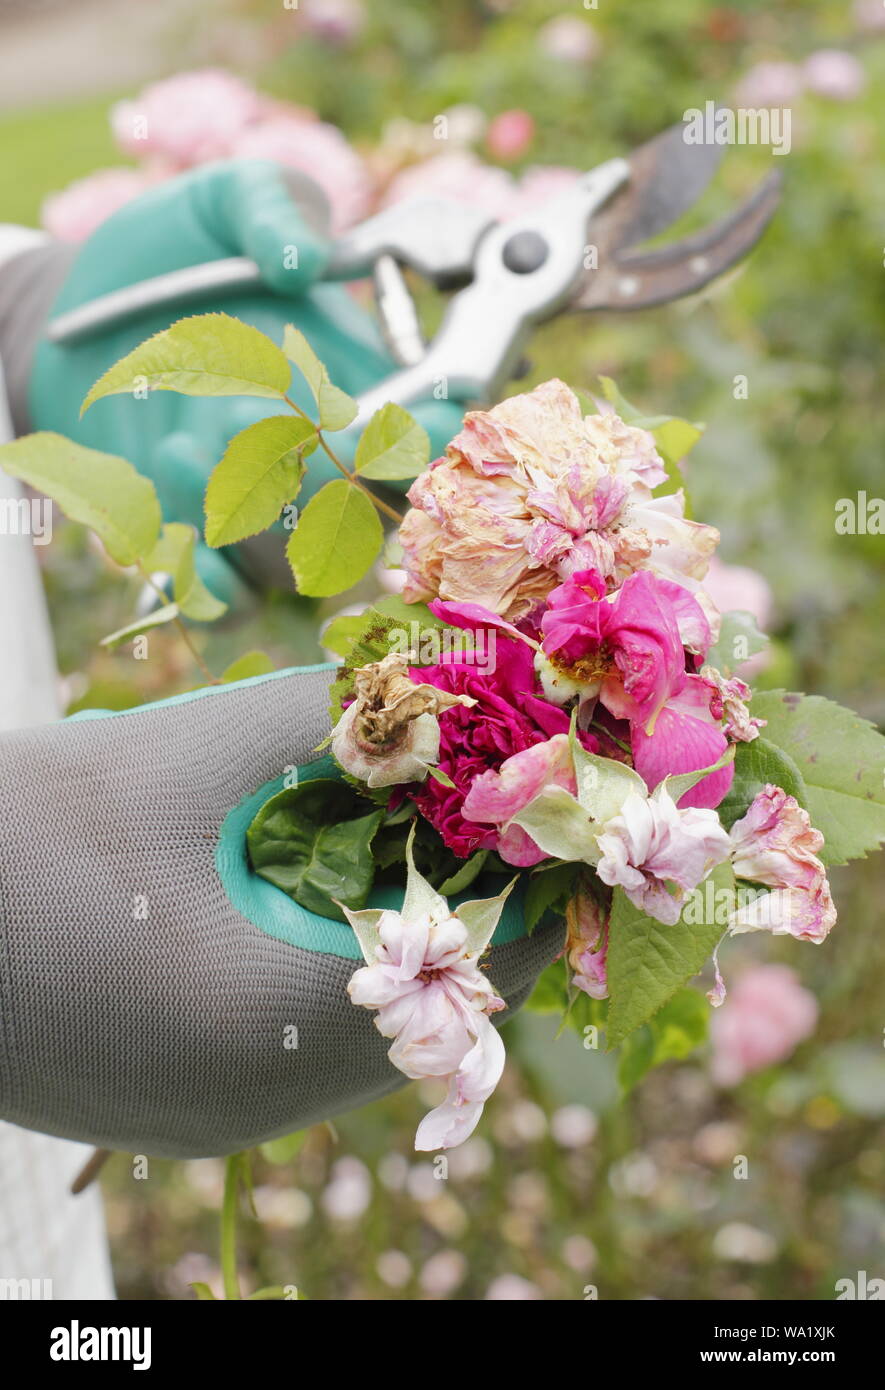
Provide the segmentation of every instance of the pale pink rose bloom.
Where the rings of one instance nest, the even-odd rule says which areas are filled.
[[[609,914],[590,891],[580,884],[567,911],[568,936],[567,947],[569,964],[573,972],[571,983],[592,998],[601,1000],[608,997],[607,976],[607,952],[609,933]]]
[[[596,840],[602,856],[596,868],[600,879],[610,886],[621,886],[636,907],[666,925],[673,925],[679,920],[687,891],[695,888],[715,866],[728,858],[732,845],[714,810],[693,808],[679,810],[667,792],[662,790],[647,799],[634,790],[629,793],[618,816],[606,822]],[[667,890],[667,882],[676,886],[675,894]]]
[[[410,1078],[447,1077],[449,1084],[446,1099],[423,1119],[416,1134],[415,1148],[426,1151],[459,1145],[475,1129],[484,1105],[502,1075],[505,1057],[503,1042],[487,1015],[506,1006],[478,966],[476,954],[467,951],[467,928],[459,918],[449,914],[444,898],[433,911],[423,911],[407,924],[402,915],[389,909],[380,914],[375,962],[355,972],[347,988],[353,1004],[379,1010],[375,1023],[382,1035],[394,1039],[388,1054],[393,1065]],[[353,925],[361,917],[344,909]]]
[[[832,901],[825,868],[818,854],[824,843],[824,836],[811,825],[808,814],[794,798],[772,784],[767,784],[754,799],[744,817],[734,823],[730,833],[733,866],[736,877],[767,886],[774,890],[732,913],[730,928],[733,934],[756,930],[769,930],[774,934],[787,934],[817,943],[823,941],[836,921],[836,911]]]
[[[41,221],[46,230],[61,241],[78,244],[84,241],[115,212],[144,192],[157,181],[156,176],[145,171],[120,167],[100,170],[72,183],[66,188],[46,198],[41,209]]]
[[[813,53],[806,61],[803,69],[807,87],[818,95],[832,100],[847,102],[854,100],[862,94],[866,84],[866,77],[861,63],[853,54],[835,49],[824,49]]]
[[[514,109],[499,113],[490,123],[486,136],[486,142],[489,152],[495,159],[506,160],[515,159],[522,155],[535,137],[535,121],[527,111],[520,109]]]
[[[786,1059],[798,1044],[814,1032],[818,1016],[818,1005],[813,995],[801,986],[795,973],[788,967],[777,964],[751,966],[743,972],[732,987],[728,1001],[711,1018],[710,1029],[713,1048],[712,1075],[720,1086],[735,1086],[747,1076]]]
[[[861,30],[874,33],[885,30],[885,6],[881,0],[855,0],[853,11],[855,21]]]
[[[597,56],[600,46],[599,39],[590,23],[577,17],[564,14],[549,20],[538,33],[538,41],[542,52],[549,58],[559,61],[581,63],[589,63]]]
[[[521,827],[507,824],[546,787],[556,785],[563,787],[574,795],[577,788],[568,734],[558,734],[544,742],[532,746],[506,759],[498,770],[488,770],[474,780],[461,808],[463,818],[482,824],[489,823],[501,827],[497,849],[505,861],[515,866],[526,867],[537,864],[547,856]]]
[[[815,886],[824,871],[817,854],[824,844],[824,836],[811,825],[808,814],[793,797],[774,785],[768,784],[756,796],[743,817],[734,823],[731,830],[735,876],[775,888],[790,887],[809,889]]]
[[[141,159],[151,156],[167,160],[177,168],[184,168],[227,155],[232,140],[262,113],[262,99],[252,87],[226,70],[209,68],[180,74],[150,85],[135,100],[118,102],[111,110],[111,125],[117,143],[124,152]]]
[[[755,65],[741,78],[734,91],[734,105],[746,108],[789,106],[800,98],[803,90],[803,77],[801,69],[795,64],[784,61],[764,61]]]
[[[386,207],[408,199],[440,197],[466,203],[487,213],[500,221],[511,216],[517,193],[516,185],[511,175],[504,170],[485,164],[473,154],[463,149],[441,153],[404,169],[392,179],[383,200]]]
[[[341,132],[332,125],[297,114],[281,112],[243,130],[231,143],[229,152],[232,156],[273,160],[312,177],[326,193],[332,209],[333,230],[339,232],[364,217],[368,212],[372,196],[372,182],[366,165]]]
[[[301,0],[299,11],[305,30],[331,44],[347,44],[357,38],[365,25],[365,12],[359,0]]]

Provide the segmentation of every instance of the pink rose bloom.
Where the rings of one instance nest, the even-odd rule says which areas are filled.
[[[737,910],[729,920],[732,933],[769,929],[774,934],[787,934],[817,943],[823,941],[837,919],[824,866],[817,854],[824,844],[823,834],[811,826],[808,814],[794,798],[772,784],[768,784],[755,797],[744,817],[734,823],[731,830],[732,858],[735,877],[770,887],[774,891]]]
[[[463,859],[478,849],[499,849],[498,825],[471,821],[464,806],[476,782],[488,771],[498,772],[513,755],[547,742],[556,734],[568,734],[569,716],[540,697],[534,670],[532,646],[498,633],[494,672],[459,661],[444,661],[437,665],[412,669],[411,678],[456,695],[468,696],[477,702],[473,706],[457,705],[439,715],[440,742],[437,765],[455,785],[451,788],[432,779],[408,791],[423,816],[435,827],[449,848]],[[597,751],[598,743],[591,734],[581,736],[587,751]],[[504,847],[516,849],[516,829]],[[450,620],[444,609],[440,615]]]
[[[547,57],[561,62],[590,63],[596,56],[600,48],[599,40],[591,24],[583,19],[563,14],[547,22],[539,31],[538,40],[542,53]]]
[[[573,972],[571,983],[592,998],[601,1000],[608,997],[606,960],[609,935],[609,913],[583,884],[579,885],[567,911],[568,937],[567,945],[568,961]]]
[[[596,840],[602,855],[596,868],[600,879],[611,887],[621,886],[633,904],[648,915],[667,925],[674,925],[679,919],[687,891],[694,889],[715,866],[728,858],[732,845],[714,810],[692,808],[680,811],[665,790],[660,790],[647,799],[634,790],[629,793],[619,815],[606,822]],[[676,894],[668,890],[667,884],[676,886]]]
[[[333,45],[342,45],[352,42],[362,31],[365,21],[365,13],[360,0],[301,0],[300,15],[306,31]]]
[[[595,697],[617,719],[629,721],[634,766],[651,790],[669,774],[692,771],[714,764],[724,752],[728,743],[720,721],[724,706],[716,684],[686,672],[686,650],[704,653],[711,634],[702,608],[685,588],[647,572],[633,573],[613,595],[604,596],[603,582],[595,571],[582,571],[553,591],[541,622],[544,654],[552,661],[554,685],[541,674],[547,696],[554,699],[556,678],[564,677],[564,695],[579,692],[583,701]],[[735,773],[732,764],[702,779],[680,799],[680,806],[716,807],[730,788]]]
[[[732,988],[728,1000],[712,1017],[710,1027],[713,1050],[712,1075],[720,1086],[736,1086],[747,1076],[786,1059],[798,1044],[814,1032],[818,1016],[818,1005],[813,995],[801,986],[795,973],[788,967],[777,964],[753,965],[742,973]]]
[[[596,569],[613,589],[635,569],[647,569],[693,586],[704,574],[719,532],[685,520],[682,494],[653,499],[652,489],[667,476],[649,432],[627,425],[610,411],[584,418],[577,398],[561,381],[553,380],[486,411],[467,412],[462,431],[408,490],[412,507],[399,530],[408,580],[403,593],[409,602],[429,598],[474,602],[508,619],[519,620],[536,611],[556,584],[577,570]]]
[[[713,714],[716,687],[698,675],[687,674],[680,690],[669,698],[658,714],[652,734],[638,724],[631,727],[631,744],[634,766],[649,788],[654,788],[667,776],[693,771],[715,764],[726,750],[727,740],[721,721]],[[735,766],[730,764],[704,778],[680,798],[679,807],[716,808],[732,786]]]
[[[42,224],[51,236],[65,242],[78,244],[83,242],[117,210],[137,197],[157,181],[156,177],[144,171],[120,167],[100,170],[70,184],[67,188],[46,198],[41,209]]]
[[[339,232],[363,218],[368,212],[372,196],[371,180],[366,165],[344,136],[332,125],[297,114],[281,112],[243,130],[232,141],[229,152],[232,156],[273,160],[312,177],[328,196],[332,211],[334,231]]]
[[[789,106],[800,98],[803,88],[803,77],[800,68],[793,63],[782,61],[765,61],[757,64],[748,71],[739,82],[734,93],[734,105],[746,108]]]
[[[855,21],[861,30],[874,33],[885,30],[885,7],[880,0],[855,0],[853,11]]]
[[[411,865],[403,913],[390,910],[354,912],[343,909],[355,931],[368,964],[353,975],[347,987],[352,1003],[379,1011],[375,1023],[382,1036],[394,1039],[388,1053],[391,1063],[411,1079],[438,1077],[448,1079],[447,1098],[423,1119],[416,1135],[415,1148],[423,1151],[451,1147],[464,1141],[476,1126],[484,1104],[500,1079],[505,1059],[504,1046],[488,1015],[506,1007],[478,963],[494,932],[507,892],[485,903],[461,904],[464,920],[450,911],[445,899],[436,894]],[[484,909],[481,928],[468,931],[471,909]]]
[[[596,696],[617,719],[626,719],[649,729],[669,697],[681,689],[685,679],[685,645],[691,640],[702,652],[709,643],[710,631],[702,611],[686,590],[645,572],[631,575],[613,595],[607,598],[604,581],[596,570],[579,571],[550,593],[541,623],[544,654],[569,677],[586,685],[587,695]]]
[[[180,74],[150,85],[135,100],[118,102],[111,110],[111,125],[117,143],[124,152],[141,159],[152,156],[165,160],[180,169],[225,156],[236,136],[261,114],[262,98],[245,82],[222,69],[206,69]]]
[[[499,770],[490,769],[475,779],[463,803],[462,814],[467,820],[499,827],[496,850],[507,863],[520,867],[530,867],[548,857],[521,827],[509,824],[513,817],[548,786],[559,785],[575,795],[576,781],[568,734],[562,733],[512,756],[504,761]]]
[[[535,134],[535,123],[531,115],[524,110],[516,109],[503,112],[493,118],[488,128],[486,142],[490,154],[496,159],[505,160],[515,159],[522,155],[532,142]]]
[[[571,189],[581,176],[581,171],[563,166],[530,166],[520,178],[510,210],[510,217],[522,216],[542,207],[553,198]]]
[[[847,102],[857,99],[864,90],[866,79],[862,65],[852,53],[831,49],[823,49],[814,53],[806,60],[803,70],[808,88],[817,94],[831,100]]]
[[[485,164],[471,153],[463,150],[455,150],[439,154],[404,169],[393,178],[384,197],[384,207],[407,199],[441,197],[467,203],[488,213],[492,217],[502,221],[511,216],[516,194],[516,186],[511,175],[505,171]]]

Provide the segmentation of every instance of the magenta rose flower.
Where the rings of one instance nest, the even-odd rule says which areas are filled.
[[[443,661],[433,666],[413,669],[411,678],[456,695],[468,696],[476,702],[471,706],[458,705],[439,715],[440,743],[437,766],[455,784],[452,788],[432,779],[409,792],[422,815],[435,827],[449,848],[464,859],[478,849],[497,849],[500,835],[496,826],[474,822],[464,815],[464,803],[476,780],[488,771],[498,771],[510,757],[569,730],[569,716],[539,696],[531,645],[498,632],[494,669],[490,671],[462,661]],[[597,739],[588,734],[582,736],[588,751],[598,751]]]

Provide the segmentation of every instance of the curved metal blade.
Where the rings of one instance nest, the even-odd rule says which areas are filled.
[[[696,292],[742,258],[760,238],[776,210],[781,196],[782,175],[775,169],[736,210],[711,226],[667,246],[650,251],[611,251],[595,271],[587,272],[580,291],[570,307],[574,310],[633,310],[663,303]]]
[[[714,175],[724,155],[725,146],[714,144],[687,144],[684,139],[685,126],[681,121],[637,148],[626,158],[630,169],[630,180],[625,190],[595,217],[588,231],[588,238],[599,250],[601,260],[604,253],[637,245],[648,240],[669,226],[696,203]]]

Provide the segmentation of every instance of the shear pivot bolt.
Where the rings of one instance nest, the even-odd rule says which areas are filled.
[[[541,234],[535,231],[525,230],[513,234],[505,244],[502,251],[502,257],[505,267],[517,274],[525,274],[533,272],[542,266],[548,257],[549,249],[547,242]]]

